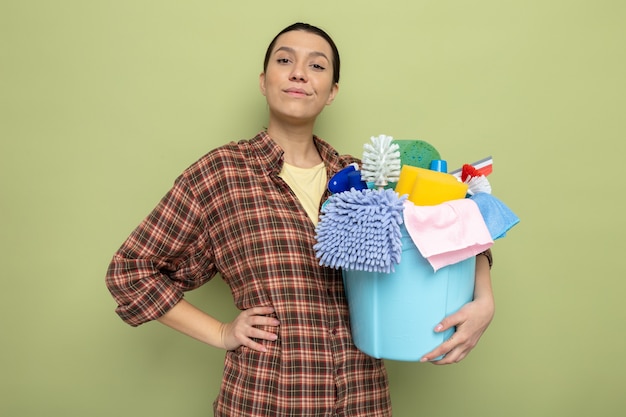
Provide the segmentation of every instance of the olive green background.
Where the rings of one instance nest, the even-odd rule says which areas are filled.
[[[228,141],[251,137],[265,125],[268,111],[257,84],[265,48],[276,32],[294,21],[307,21],[327,29],[339,45],[343,63],[339,97],[320,118],[317,133],[342,152],[359,155],[371,135],[387,134],[399,139],[422,139],[436,146],[452,169],[492,154],[495,168],[490,178],[495,194],[520,216],[522,222],[494,245],[495,265],[492,272],[497,303],[496,318],[476,349],[461,364],[445,367],[416,363],[388,362],[395,416],[610,416],[623,414],[626,378],[624,294],[626,287],[623,234],[626,228],[623,214],[626,88],[626,2],[599,0],[352,1],[326,0],[304,3],[289,1],[69,1],[0,0],[0,352],[0,416],[208,416],[221,379],[223,353],[152,322],[133,330],[118,319],[103,279],[111,254],[165,193],[179,173],[208,150]],[[217,279],[187,297],[221,319],[230,320],[235,314],[227,287]]]

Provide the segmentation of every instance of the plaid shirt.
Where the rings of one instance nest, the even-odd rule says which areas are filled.
[[[382,361],[370,357],[357,350],[351,339],[348,310],[340,271],[320,266],[314,252],[315,228],[292,191],[278,175],[283,164],[283,152],[264,131],[251,140],[228,144],[210,152],[186,170],[156,208],[131,235],[114,256],[107,274],[107,285],[118,304],[117,312],[123,320],[134,326],[160,317],[183,297],[183,292],[199,287],[219,272],[232,291],[236,308],[243,310],[258,306],[272,306],[280,323],[277,342],[263,341],[269,352],[263,353],[243,347],[227,352],[221,390],[214,405],[216,417],[273,416],[391,416],[391,409],[386,372]],[[330,176],[355,160],[351,157],[341,156],[323,140],[313,138]]]

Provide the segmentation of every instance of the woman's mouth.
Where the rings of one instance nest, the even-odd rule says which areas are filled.
[[[306,90],[298,88],[290,88],[283,91],[286,91],[284,92],[292,96],[297,97],[305,97],[310,95]]]

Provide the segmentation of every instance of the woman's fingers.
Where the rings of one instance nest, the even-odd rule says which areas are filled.
[[[278,338],[276,333],[258,328],[261,327],[276,327],[281,324],[275,317],[267,316],[274,312],[273,307],[255,307],[241,312],[233,322],[224,325],[222,331],[222,340],[224,345],[227,350],[233,350],[243,345],[255,350],[266,352],[266,346],[252,339],[274,341]]]

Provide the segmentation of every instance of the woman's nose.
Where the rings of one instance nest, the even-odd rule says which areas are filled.
[[[307,77],[306,76],[306,71],[299,65],[295,65],[290,75],[290,80],[293,81],[298,81],[302,82],[306,81]]]

